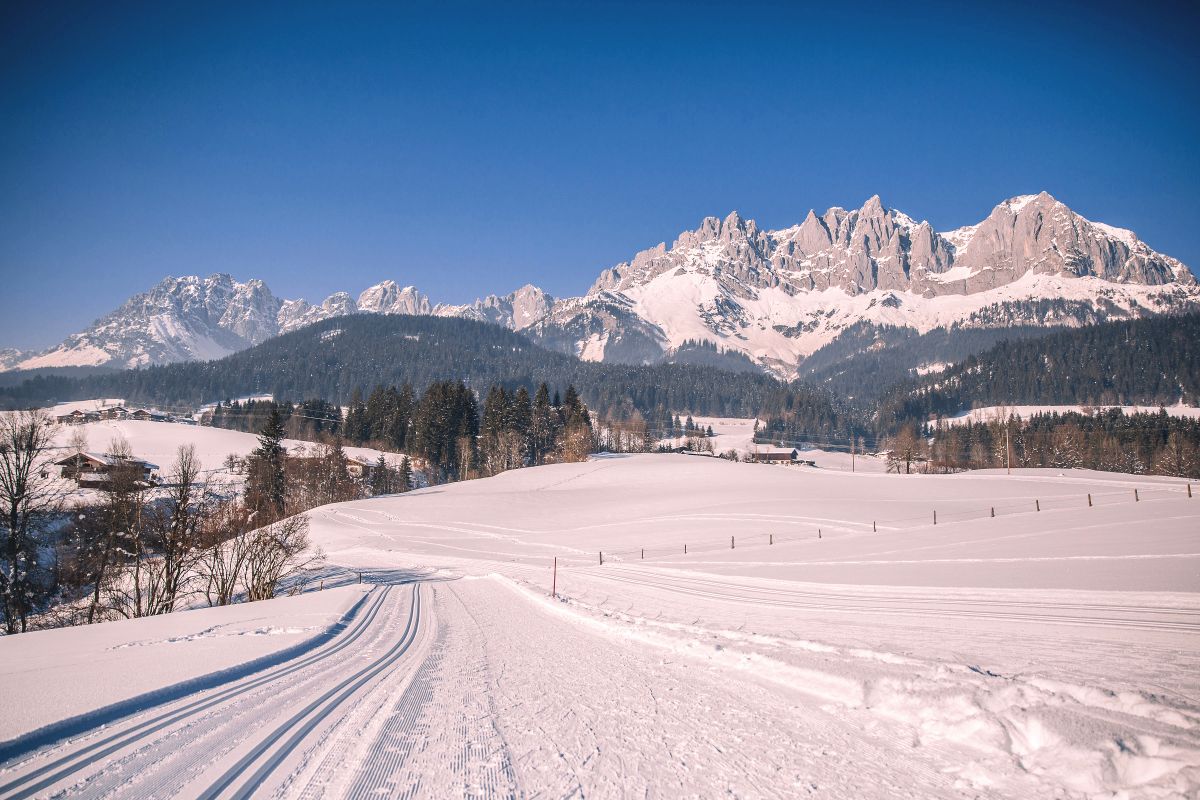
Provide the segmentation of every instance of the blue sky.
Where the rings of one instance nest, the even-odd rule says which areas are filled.
[[[1136,230],[1151,246],[1200,268],[1200,59],[1194,3],[813,4],[661,3],[605,4],[123,3],[9,2],[0,11],[0,346],[46,347],[168,275],[229,273],[265,279],[278,296],[316,299],[390,278],[419,287],[436,301],[459,302],[533,282],[558,295],[582,293],[600,270],[714,216],[736,209],[768,228],[793,224],[811,208],[856,207],[872,194],[941,230],[980,220],[1002,198],[1045,189],[1087,217]]]

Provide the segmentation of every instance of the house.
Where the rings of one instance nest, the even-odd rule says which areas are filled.
[[[798,450],[794,448],[789,450],[785,449],[761,449],[753,454],[752,460],[758,463],[777,463],[792,464],[797,463],[799,454]]]
[[[147,485],[155,483],[158,466],[145,460],[135,458],[121,459],[109,455],[86,452],[79,452],[54,462],[61,470],[61,477],[68,479],[74,479],[80,488],[100,488],[108,482],[115,471],[128,469],[133,472],[134,479]]]
[[[56,416],[56,421],[61,424],[83,424],[89,422],[97,421],[101,418],[98,413],[76,409],[69,413]]]
[[[347,456],[347,472],[352,478],[359,479],[370,479],[374,463],[366,459],[356,456]]]
[[[118,405],[102,409],[99,413],[100,419],[110,420],[123,419],[128,415],[128,410],[123,406]]]
[[[127,419],[142,421],[167,421],[167,415],[144,408],[141,408],[127,413]]]

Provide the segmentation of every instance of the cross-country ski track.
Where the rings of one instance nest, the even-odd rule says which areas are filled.
[[[76,700],[78,718],[57,708],[6,723],[16,734],[0,747],[0,797],[313,798],[468,797],[1190,798],[1200,795],[1200,507],[1179,481],[1067,471],[904,476],[737,464],[678,456],[637,456],[527,469],[489,478],[309,511],[314,541],[328,557],[300,597],[104,625],[0,639],[6,705],[44,680],[98,680],[95,701]],[[180,689],[100,681],[135,656],[141,669],[174,664]],[[250,646],[263,665],[209,680],[189,659],[227,669]],[[101,706],[118,709],[87,724]]]

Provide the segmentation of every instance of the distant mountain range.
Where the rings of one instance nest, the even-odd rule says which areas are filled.
[[[798,377],[803,360],[853,330],[856,342],[863,340],[863,325],[908,327],[922,333],[938,329],[1002,331],[1012,326],[1058,327],[1200,310],[1200,289],[1192,272],[1180,261],[1152,250],[1132,232],[1085,219],[1044,192],[1005,200],[978,224],[941,233],[872,197],[859,210],[831,209],[783,230],[765,231],[735,212],[723,219],[708,217],[697,228],[602,272],[585,296],[555,299],[533,285],[463,305],[433,304],[417,289],[388,280],[362,291],[357,298],[340,291],[318,304],[276,298],[262,280],[237,281],[228,275],[168,278],[54,348],[37,354],[0,349],[0,370],[89,366],[118,368],[220,357],[318,321],[358,313],[426,315],[475,319],[519,331],[544,346],[595,361],[653,363],[671,359],[689,348],[750,361],[780,378]]]

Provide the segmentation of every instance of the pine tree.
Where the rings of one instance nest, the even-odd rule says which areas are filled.
[[[402,456],[398,468],[396,476],[396,485],[395,490],[398,492],[408,492],[412,487],[412,475],[411,464],[408,456]]]
[[[550,400],[549,390],[546,384],[542,383],[537,390],[533,403],[532,415],[531,434],[533,445],[533,464],[543,464],[554,449],[556,433],[555,412]]]
[[[284,470],[285,449],[282,444],[284,437],[283,419],[278,410],[272,407],[259,436],[257,448],[251,453],[247,461],[247,473],[246,498],[247,504],[258,516],[258,521],[265,525],[283,516],[286,508],[286,482]]]
[[[372,496],[379,496],[394,493],[395,489],[395,474],[388,464],[382,452],[371,469],[369,485]]]

